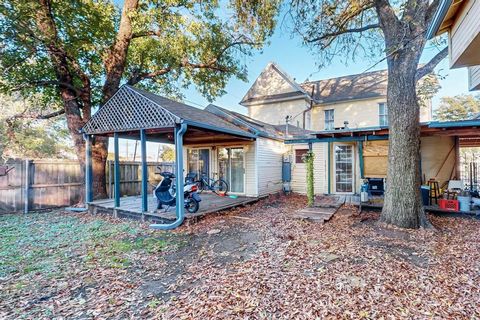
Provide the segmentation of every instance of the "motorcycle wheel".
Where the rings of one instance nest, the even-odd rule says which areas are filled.
[[[195,199],[191,198],[190,198],[186,206],[187,211],[190,213],[196,213],[199,209],[199,204]]]

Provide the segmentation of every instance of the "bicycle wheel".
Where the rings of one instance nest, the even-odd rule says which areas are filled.
[[[213,183],[212,188],[213,191],[218,194],[218,193],[222,192],[223,193],[227,193],[228,191],[228,186],[227,182],[221,179],[217,180]]]

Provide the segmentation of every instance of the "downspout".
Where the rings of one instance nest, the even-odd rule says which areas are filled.
[[[176,211],[176,220],[169,224],[151,224],[150,228],[161,230],[168,230],[175,229],[183,223],[185,217],[184,196],[183,189],[184,191],[183,166],[183,137],[187,129],[187,124],[182,121],[180,125],[175,127],[175,137],[176,169]]]
[[[315,90],[315,85],[312,85],[312,90],[311,94],[310,105],[307,109],[303,111],[303,129],[306,129],[306,124],[305,126],[306,120],[306,112],[307,112],[313,109],[313,102]]]

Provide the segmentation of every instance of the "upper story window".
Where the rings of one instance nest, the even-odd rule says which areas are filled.
[[[379,122],[380,126],[388,126],[388,109],[386,103],[379,103]]]
[[[327,130],[333,130],[334,128],[334,109],[329,109],[331,110],[325,110],[325,125],[324,129]]]

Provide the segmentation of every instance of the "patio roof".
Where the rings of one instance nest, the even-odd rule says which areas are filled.
[[[176,125],[183,122],[192,127],[225,134],[249,138],[255,138],[255,135],[229,122],[214,114],[149,92],[127,85],[123,85],[85,125],[82,129],[84,133],[89,134],[109,135],[113,133],[133,133],[137,135],[139,130],[145,129],[149,132],[155,132],[155,130],[162,132],[171,132]]]
[[[384,140],[388,139],[389,130],[388,126],[376,126],[374,127],[352,128],[346,128],[338,130],[327,130],[317,131],[312,134],[316,137],[315,138],[309,139],[297,139],[293,138],[286,141],[287,144],[297,143],[314,142],[344,141],[367,140]],[[480,127],[480,119],[470,119],[472,120],[451,121],[439,122],[441,121],[436,121],[420,124],[421,132],[421,136],[453,136],[458,137],[461,139],[470,139],[470,145],[475,141],[479,141],[480,135],[480,130],[477,128]]]

